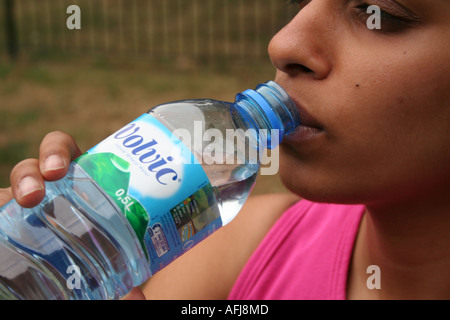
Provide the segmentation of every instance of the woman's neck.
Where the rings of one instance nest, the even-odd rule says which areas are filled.
[[[368,206],[357,237],[349,271],[348,286],[348,299],[450,299],[450,204],[448,200],[450,195],[443,192],[432,197],[423,197],[407,202],[386,206]],[[379,268],[369,272],[367,268],[373,264]],[[375,285],[376,280],[381,288],[377,289]]]

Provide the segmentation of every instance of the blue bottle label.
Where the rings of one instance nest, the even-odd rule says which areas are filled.
[[[214,191],[203,168],[187,147],[151,114],[144,114],[75,160],[104,190],[118,206],[132,226],[149,260],[152,274],[162,268],[220,227],[222,223]]]

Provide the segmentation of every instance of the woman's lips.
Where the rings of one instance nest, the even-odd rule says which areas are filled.
[[[297,142],[311,139],[325,132],[323,128],[319,122],[304,109],[300,103],[293,98],[293,100],[299,112],[300,118],[300,126],[295,129],[292,133],[286,136],[286,141]]]
[[[300,117],[300,122],[301,126],[322,129],[322,127],[316,119],[304,108],[303,108],[302,104],[298,102],[295,98],[292,98],[292,99],[298,110]]]
[[[313,139],[319,136],[325,132],[320,128],[305,126],[301,125],[295,129],[292,133],[286,136],[284,141],[293,143],[296,142],[305,141]]]

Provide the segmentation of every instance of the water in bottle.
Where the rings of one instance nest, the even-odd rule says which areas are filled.
[[[46,196],[38,206],[28,209],[21,207],[13,200],[0,208],[0,299],[117,299],[124,295],[236,216],[253,187],[264,151],[276,147],[284,136],[294,131],[300,120],[296,107],[284,90],[276,83],[270,81],[259,85],[255,90],[247,90],[238,94],[234,103],[205,99],[177,101],[159,105],[116,132],[70,164],[69,173],[62,180],[46,183]]]

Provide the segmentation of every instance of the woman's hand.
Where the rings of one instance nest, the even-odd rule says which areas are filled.
[[[51,132],[45,136],[40,145],[39,159],[27,159],[20,162],[12,169],[10,177],[11,187],[0,189],[0,206],[5,204],[14,197],[21,207],[33,207],[40,203],[45,195],[45,186],[44,181],[53,181],[63,178],[67,172],[70,162],[82,154],[74,139],[70,135],[60,132]]]
[[[51,132],[45,136],[41,143],[38,159],[27,159],[20,162],[12,169],[10,177],[11,187],[0,189],[0,206],[4,205],[14,197],[21,207],[31,207],[35,206],[41,202],[45,195],[45,186],[44,181],[52,181],[61,179],[66,175],[70,162],[82,154],[74,139],[70,135],[60,132]],[[139,288],[135,288],[122,299],[127,300],[141,300],[146,298]]]

